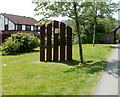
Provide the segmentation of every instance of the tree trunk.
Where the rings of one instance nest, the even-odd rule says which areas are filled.
[[[82,46],[80,34],[81,34],[80,31],[80,27],[79,23],[77,10],[76,5],[77,7],[76,2],[74,2],[74,7],[75,17],[76,29],[78,36],[79,48],[80,61],[80,63],[83,63],[83,59]]]
[[[94,12],[95,10],[94,22],[94,26],[93,31],[94,29],[93,36],[93,48],[95,45],[96,37],[95,39],[96,35],[96,21],[97,13],[97,9],[96,2],[94,2],[94,7],[95,5]]]
[[[94,28],[93,39],[93,48],[95,45],[95,38],[96,32],[95,34],[96,30],[96,24],[94,24]]]

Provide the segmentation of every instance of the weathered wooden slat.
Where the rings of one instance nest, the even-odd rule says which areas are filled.
[[[62,23],[60,25],[60,61],[65,61],[65,41],[66,43],[65,38],[65,25],[66,24]]]
[[[40,61],[45,61],[45,25],[43,25],[42,27],[41,25],[40,34],[40,41],[41,39],[40,44]]]
[[[67,27],[67,60],[72,60],[72,28],[68,26]]]
[[[47,57],[47,61],[52,61],[52,43],[51,39],[52,31],[52,24],[49,24],[47,27],[47,51],[46,55]]]
[[[55,21],[54,19],[53,26],[55,28],[59,28],[59,21]]]
[[[72,28],[68,26],[66,27],[67,26],[63,23],[60,23],[60,34],[59,32],[59,23],[58,21],[54,21],[52,26],[52,22],[51,24],[48,24],[47,29],[47,31],[45,25],[41,26],[40,33],[40,41],[41,39],[40,44],[41,42],[40,47],[40,61],[59,61],[58,57],[59,59],[60,57],[60,61],[65,61],[66,59],[68,60],[72,60]],[[47,35],[47,45],[46,54],[45,51],[45,38]],[[59,36],[60,35],[60,54],[59,54],[58,50],[59,51],[58,47],[59,45]],[[52,34],[53,36],[54,42],[53,47],[53,51],[52,50]],[[67,43],[67,49],[65,49],[66,45]],[[52,55],[52,51],[53,53],[53,55]],[[64,54],[67,53],[67,55]],[[52,56],[53,56],[53,58],[52,60]],[[53,27],[53,32],[52,30]],[[66,36],[67,33],[67,38]]]
[[[59,26],[59,22],[58,21],[54,21],[54,26],[52,27],[54,27],[53,31],[54,35],[54,48],[53,57],[53,61],[58,61],[58,33],[56,33],[56,28],[57,30]]]

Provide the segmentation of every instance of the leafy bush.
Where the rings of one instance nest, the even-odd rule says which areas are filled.
[[[34,35],[23,33],[18,33],[16,34],[12,34],[11,37],[10,36],[7,40],[6,38],[6,42],[3,43],[3,50],[2,48],[3,53],[10,54],[14,54],[28,52],[32,52],[30,51],[35,50],[33,49],[39,46],[39,44],[38,37],[37,39]]]
[[[110,32],[112,29],[112,24],[109,19],[105,18],[97,18],[97,21],[96,32],[103,33]]]

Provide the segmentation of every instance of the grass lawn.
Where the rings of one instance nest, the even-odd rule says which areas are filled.
[[[39,51],[37,52],[27,53],[19,55],[0,56],[1,59],[2,57],[2,64],[6,64],[6,66],[2,66],[2,89],[3,95],[90,95],[99,79],[102,71],[103,70],[106,59],[110,53],[112,49],[112,47],[103,45],[95,45],[97,46],[93,48],[91,44],[85,44],[83,45],[84,53],[84,57],[85,65],[79,66],[78,67],[79,61],[78,45],[73,45],[73,61],[63,62],[38,62],[39,60]]]

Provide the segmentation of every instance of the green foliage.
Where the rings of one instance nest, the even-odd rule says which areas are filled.
[[[118,30],[116,34],[116,38],[117,44],[119,42],[120,44],[120,30]]]
[[[52,21],[50,20],[45,19],[41,19],[39,23],[35,24],[36,26],[41,25],[46,25],[46,26],[52,23]]]
[[[24,33],[19,33],[15,34],[11,34],[13,35],[7,39],[6,42],[3,43],[3,49],[2,47],[3,51],[2,49],[3,53],[10,54],[14,54],[28,52],[32,52],[30,51],[34,50],[34,48],[38,47],[39,43],[37,38],[33,35]]]
[[[96,32],[104,33],[109,32],[112,30],[112,25],[110,21],[106,18],[97,18]]]
[[[104,43],[103,37],[104,35],[104,33],[101,33],[97,32],[96,35],[96,44],[100,44]]]
[[[103,32],[108,31],[112,28],[110,26],[106,26],[109,24],[110,25],[112,21],[110,20],[112,20],[112,16],[114,12],[118,11],[117,4],[112,2],[96,2],[91,0],[91,2],[83,2],[81,1],[77,2],[77,10],[78,16],[80,23],[81,27],[80,28],[80,32],[86,33],[90,33],[93,34],[94,17],[96,16],[99,17],[98,23],[99,25],[98,31],[95,32],[99,32],[102,33],[101,28],[103,28],[103,23],[105,23],[105,27]],[[73,24],[73,32],[76,32],[73,34],[77,35],[76,30],[76,24],[74,20],[76,20],[75,19],[75,12],[73,7],[74,3],[72,2],[49,2],[51,1],[47,2],[40,2],[37,0],[33,0],[33,3],[37,5],[35,9],[35,10],[37,13],[37,15],[41,15],[40,14],[44,15],[45,18],[57,16],[57,17],[60,16],[66,16],[72,19],[73,19],[73,22],[70,24]],[[101,18],[105,18],[103,19],[104,20],[100,19]],[[97,13],[94,11],[97,10]]]
[[[4,53],[11,54],[16,54],[19,50],[20,44],[15,42],[16,41],[11,41],[10,37],[9,39],[6,40],[8,41],[3,44],[3,50],[2,48],[3,53],[6,52]]]
[[[96,25],[96,43],[103,43],[102,37],[103,37],[106,32],[108,32],[112,31],[112,26],[113,28],[112,24],[113,26],[113,21],[112,23],[109,19],[105,18],[101,18],[97,17],[96,22],[97,22]],[[80,29],[81,33],[82,43],[92,43],[93,35],[93,25],[92,27],[93,24],[88,20],[84,20],[86,21],[79,21],[81,25],[80,24]],[[77,34],[75,28],[75,22],[73,21],[70,22],[72,23],[68,24],[72,27],[73,31],[73,43],[78,43]]]

